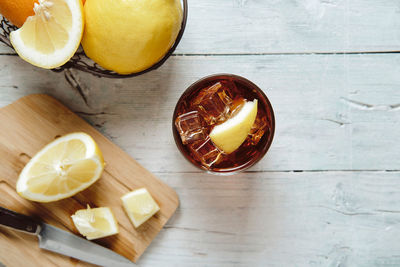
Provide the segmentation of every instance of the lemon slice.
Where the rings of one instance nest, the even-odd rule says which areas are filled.
[[[23,197],[27,199],[39,202],[51,202],[69,197],[87,188],[99,179],[104,167],[104,161],[100,150],[94,140],[88,135],[84,133],[72,133],[59,138],[55,140],[46,146],[33,157],[27,164],[22,171],[17,182],[16,188],[18,193]]]
[[[234,152],[245,140],[250,132],[251,128],[255,121],[257,114],[257,106],[258,102],[256,98],[253,102],[246,101],[241,109],[232,117],[223,123],[214,127],[209,136],[214,144],[220,149],[224,152],[228,154]]]
[[[136,228],[145,222],[161,209],[159,207],[145,187],[128,193],[121,197],[122,203],[123,201],[123,206],[129,218],[133,224]]]
[[[88,204],[87,209],[83,209],[79,210],[73,215],[71,217],[76,227],[80,234],[84,236],[89,240],[101,238],[119,233],[118,226],[117,222],[110,208],[106,207],[103,207],[91,209]]]
[[[21,28],[15,31],[11,32],[10,40],[14,48],[20,57],[33,65],[47,69],[59,67],[68,61],[74,54],[78,48],[83,34],[84,22],[82,0],[39,0],[39,4],[35,2],[34,7],[35,15],[27,18],[27,19]]]

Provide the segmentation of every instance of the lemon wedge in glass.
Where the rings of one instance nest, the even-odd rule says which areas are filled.
[[[110,208],[106,207],[94,208],[90,208],[88,204],[87,209],[78,210],[75,214],[71,216],[75,226],[81,235],[85,236],[89,240],[101,238],[113,235],[119,233],[118,226],[117,222]]]
[[[16,187],[18,194],[27,199],[39,202],[50,202],[66,198],[74,195],[90,186],[99,179],[104,167],[104,160],[101,152],[94,140],[87,133],[72,133],[56,139],[41,150],[29,161],[20,174]]]
[[[84,26],[84,21],[83,8],[81,0],[39,0],[34,6],[34,11],[35,15],[28,17],[22,27],[10,33],[10,40],[15,50],[21,58],[33,65],[48,69],[59,67],[68,61],[74,54],[78,48],[82,38]]]
[[[243,105],[239,111],[230,118],[223,123],[214,127],[209,135],[212,142],[220,149],[225,153],[229,154],[235,151],[245,140],[250,132],[251,128],[255,121],[257,114],[257,110],[258,102],[256,98],[254,101],[246,101]]]
[[[121,197],[122,203],[123,201],[123,206],[129,218],[133,224],[136,228],[145,222],[161,209],[159,207],[152,197],[146,188],[142,188],[128,193]]]

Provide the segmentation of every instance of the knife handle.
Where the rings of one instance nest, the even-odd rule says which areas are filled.
[[[40,231],[41,229],[41,225],[32,218],[28,216],[21,214],[15,212],[2,207],[0,207],[0,225],[6,226],[14,229],[15,230],[23,231],[24,232],[37,235]]]

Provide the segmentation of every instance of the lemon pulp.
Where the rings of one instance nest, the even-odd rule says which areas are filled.
[[[228,154],[234,152],[245,140],[250,132],[251,128],[255,121],[257,114],[257,110],[258,102],[256,98],[254,101],[246,101],[239,111],[232,117],[223,123],[214,127],[209,135],[213,143],[220,149],[224,152]]]
[[[149,193],[146,188],[142,188],[128,193],[121,197],[122,203],[123,201],[123,206],[128,216],[135,227],[138,227],[145,222],[161,209],[159,207],[157,204]]]
[[[117,222],[113,213],[110,208],[106,207],[94,208],[90,208],[88,204],[87,209],[78,210],[75,214],[71,216],[72,219],[78,231],[89,240],[97,239],[116,234],[119,232]]]
[[[50,202],[69,197],[85,189],[99,179],[104,167],[104,161],[100,150],[97,145],[91,137],[84,133],[72,133],[59,138],[55,140],[46,146],[33,157],[24,168],[21,173],[17,182],[17,192],[22,196],[33,201],[44,202]]]
[[[28,18],[21,28],[11,33],[10,38],[12,44],[19,56],[28,62],[36,66],[44,68],[53,68],[61,66],[71,58],[78,48],[82,37],[84,21],[83,10],[82,4],[80,0],[39,0],[39,4],[35,2],[34,7],[35,15]]]

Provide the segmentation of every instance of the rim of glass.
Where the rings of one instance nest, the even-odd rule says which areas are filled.
[[[172,120],[172,129],[175,143],[179,150],[186,160],[190,162],[194,166],[199,169],[207,173],[216,175],[225,176],[236,174],[244,171],[253,166],[263,158],[269,149],[273,141],[275,132],[275,116],[273,108],[268,98],[261,88],[248,79],[238,75],[226,73],[219,73],[206,76],[200,79],[193,83],[183,92],[176,105],[173,113]],[[226,169],[219,171],[215,171],[207,169],[201,165],[197,165],[193,163],[189,155],[185,150],[179,135],[178,131],[176,129],[175,124],[176,116],[177,118],[178,105],[182,100],[194,90],[198,89],[199,85],[206,82],[210,82],[220,80],[221,80],[225,77],[229,77],[234,80],[242,82],[248,88],[253,88],[262,96],[265,101],[266,105],[266,109],[270,111],[271,115],[271,129],[270,136],[269,140],[265,144],[257,158],[254,158],[248,161],[240,167],[235,167],[235,169]]]

